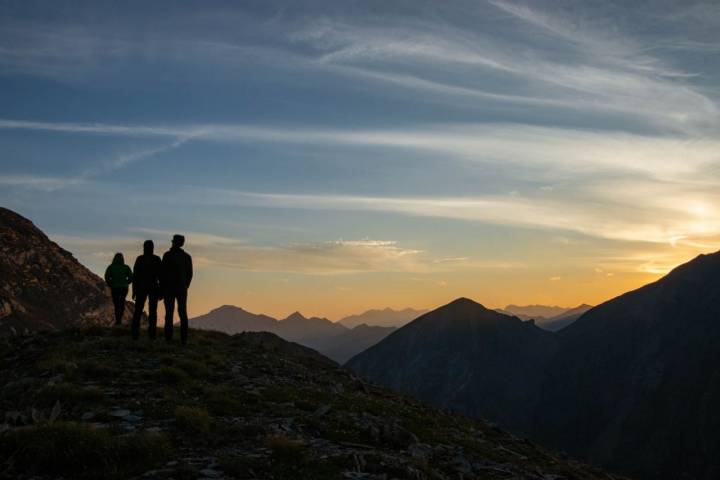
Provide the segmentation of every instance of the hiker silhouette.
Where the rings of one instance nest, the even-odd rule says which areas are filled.
[[[181,343],[186,345],[188,333],[187,300],[187,293],[193,276],[192,257],[182,249],[185,239],[183,235],[173,235],[171,248],[163,255],[161,273],[161,285],[165,308],[165,319],[164,332],[166,340],[171,341],[173,334],[173,322],[174,310],[176,300],[181,324]]]
[[[110,287],[115,313],[115,325],[120,325],[122,321],[122,317],[125,309],[125,302],[128,292],[128,288],[133,279],[132,271],[129,266],[124,263],[124,257],[122,253],[116,253],[111,264],[107,268],[104,276],[106,284]]]
[[[152,240],[146,240],[143,245],[143,254],[137,257],[133,268],[134,274],[132,291],[133,289],[132,297],[135,302],[135,307],[132,322],[132,338],[136,340],[139,338],[140,322],[146,300],[148,304],[148,334],[150,339],[154,340],[156,337],[157,315],[157,308],[158,302],[161,297],[160,279],[161,273],[161,261],[160,257],[154,254],[154,244]]]

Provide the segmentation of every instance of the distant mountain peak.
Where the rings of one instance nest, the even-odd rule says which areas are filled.
[[[492,312],[483,305],[473,300],[466,297],[459,297],[451,302],[439,308],[438,310],[449,309],[462,309],[469,312]],[[499,312],[492,311],[494,314]]]
[[[284,319],[286,321],[290,321],[307,320],[307,317],[306,317],[298,311],[295,311]]]
[[[213,312],[234,311],[245,312],[250,313],[244,309],[240,307],[233,305],[225,304],[214,309],[210,311]]]

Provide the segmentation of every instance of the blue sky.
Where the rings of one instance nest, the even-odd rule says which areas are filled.
[[[26,215],[96,272],[119,250],[132,259],[144,238],[154,238],[162,249],[173,232],[184,232],[200,269],[190,308],[196,314],[223,302],[279,315],[298,310],[334,317],[371,307],[429,307],[464,294],[494,307],[510,303],[595,303],[653,279],[681,261],[720,246],[719,182],[720,178],[720,6],[715,2],[524,2],[495,0],[440,2],[65,2],[1,1],[0,14],[0,204]]]

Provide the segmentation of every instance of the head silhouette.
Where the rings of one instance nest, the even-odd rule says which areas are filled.
[[[179,248],[183,246],[185,242],[185,237],[181,235],[177,234],[175,234],[172,239],[172,246],[175,247]]]
[[[143,244],[143,248],[144,254],[148,255],[152,255],[154,250],[154,244],[152,240],[146,240]]]
[[[124,264],[124,258],[123,254],[118,252],[118,253],[115,254],[112,263],[115,264]]]

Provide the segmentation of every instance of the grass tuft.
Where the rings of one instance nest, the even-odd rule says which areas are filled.
[[[207,410],[203,408],[189,407],[180,406],[174,410],[174,415],[177,427],[182,431],[187,433],[205,435],[209,433],[210,427],[210,417]]]

